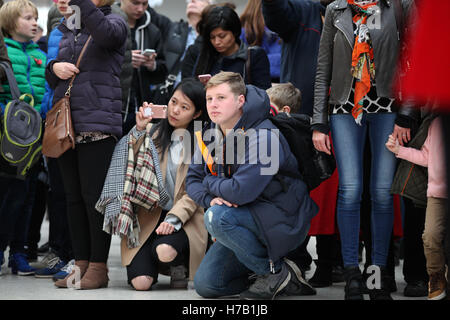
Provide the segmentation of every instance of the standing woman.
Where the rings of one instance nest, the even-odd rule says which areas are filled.
[[[397,57],[400,51],[400,44],[397,25],[396,14],[402,11],[405,17],[411,6],[411,0],[393,1],[379,0],[338,0],[327,7],[320,45],[316,75],[313,120],[313,142],[317,150],[327,153],[331,152],[330,139],[327,133],[331,130],[339,177],[339,186],[337,206],[337,217],[341,240],[346,281],[345,299],[362,299],[362,280],[358,262],[358,245],[360,226],[360,206],[363,187],[363,154],[366,135],[369,135],[372,158],[370,189],[372,204],[372,262],[381,272],[381,288],[370,290],[370,299],[392,299],[387,286],[389,280],[385,269],[393,225],[393,200],[390,190],[396,167],[396,159],[383,145],[391,133],[403,144],[410,140],[410,131],[407,127],[412,115],[410,108],[397,110],[391,88],[393,83]]]
[[[212,6],[205,8],[198,26],[202,41],[200,47],[200,54],[194,54],[198,49],[195,44],[188,49],[183,65],[182,73],[183,77],[194,77],[203,74],[211,74],[212,76],[222,71],[227,71],[239,73],[244,79],[246,84],[252,84],[260,88],[265,90],[271,87],[270,66],[267,55],[261,47],[255,47],[251,49],[244,43],[240,40],[241,32],[241,25],[239,17],[235,11],[227,5],[223,6]],[[190,61],[192,56],[195,56],[194,61]]]
[[[68,88],[68,83],[73,75],[77,74],[71,92],[72,119],[75,131],[76,147],[63,154],[58,160],[63,180],[67,203],[68,219],[76,264],[81,272],[81,281],[75,285],[83,289],[94,289],[107,286],[109,280],[107,274],[107,261],[112,236],[102,231],[103,216],[95,210],[95,204],[100,196],[116,141],[122,136],[121,111],[121,90],[119,77],[124,53],[127,34],[127,25],[123,18],[110,12],[113,0],[71,0],[69,5],[78,7],[81,17],[76,17],[75,22],[80,20],[82,24],[70,29],[66,19],[59,27],[63,34],[57,58],[47,65],[46,77],[50,86],[55,89],[53,102],[62,98]],[[74,64],[89,36],[92,36],[78,70]],[[54,284],[59,287],[74,286],[72,282],[68,284],[68,279],[73,279],[72,274]]]

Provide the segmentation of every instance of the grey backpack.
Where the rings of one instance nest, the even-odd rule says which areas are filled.
[[[1,118],[0,130],[0,174],[21,179],[25,179],[29,171],[40,158],[42,146],[41,144],[42,124],[42,119],[39,113],[34,107],[34,97],[30,94],[26,94],[20,95],[16,80],[12,70],[8,63],[4,62],[0,62],[0,66],[4,69],[7,76],[12,98],[8,103]],[[30,98],[30,103],[26,102],[26,98]]]

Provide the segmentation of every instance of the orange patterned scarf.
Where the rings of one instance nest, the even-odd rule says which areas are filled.
[[[371,80],[375,78],[375,71],[373,51],[369,30],[366,23],[369,16],[371,16],[374,12],[373,7],[377,5],[379,1],[369,1],[347,0],[354,13],[353,18],[353,23],[357,26],[354,46],[352,54],[352,66],[351,71],[354,78],[356,79],[355,84],[354,106],[352,110],[352,114],[357,124],[361,125],[363,109],[364,98],[371,88]]]

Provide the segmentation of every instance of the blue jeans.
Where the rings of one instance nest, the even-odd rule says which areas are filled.
[[[385,267],[387,259],[394,218],[393,209],[393,199],[390,190],[396,168],[396,157],[384,146],[393,130],[396,114],[392,113],[382,113],[380,114],[364,114],[361,127],[356,124],[351,114],[344,114],[332,115],[330,119],[331,131],[339,176],[339,186],[337,206],[337,219],[341,237],[343,262],[345,266],[358,266],[358,251],[360,224],[360,209],[363,186],[363,157],[366,135],[369,134],[372,159],[370,182],[372,243],[372,264]]]
[[[196,273],[194,280],[194,285],[198,294],[204,297],[216,297],[237,294],[248,288],[248,277],[251,272],[261,275],[268,274],[270,271],[267,249],[257,227],[250,211],[245,206],[236,208],[216,205],[207,210],[204,216],[205,226],[208,231],[216,240],[207,252],[200,265]],[[280,260],[274,263],[276,270],[280,268]]]

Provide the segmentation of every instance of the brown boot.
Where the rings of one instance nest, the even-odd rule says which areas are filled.
[[[438,272],[430,275],[429,278],[429,289],[428,300],[441,300],[445,298],[446,296],[446,292],[447,282],[445,277],[445,273],[442,271],[443,272]]]
[[[70,274],[63,279],[59,280],[55,282],[55,286],[62,288],[75,287],[80,283],[79,282],[84,275],[88,267],[89,262],[86,260],[77,260],[79,261],[75,261],[75,266],[79,268],[74,268]],[[76,270],[79,270],[80,274],[79,276],[75,275]],[[79,283],[75,283],[76,281]]]
[[[80,285],[80,289],[91,289],[106,288],[108,284],[109,279],[107,273],[108,275],[108,271],[106,263],[90,262],[87,270],[83,277],[82,277]]]

